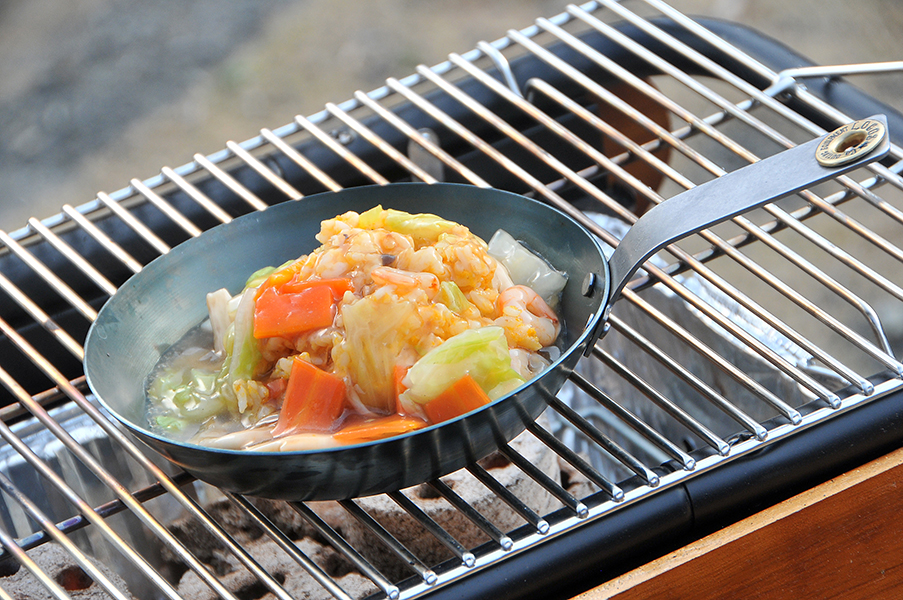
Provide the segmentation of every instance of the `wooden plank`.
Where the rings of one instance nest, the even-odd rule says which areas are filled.
[[[759,599],[843,598],[847,600],[903,597],[903,453],[901,449],[825,483],[578,596],[573,600],[718,599],[728,598]]]

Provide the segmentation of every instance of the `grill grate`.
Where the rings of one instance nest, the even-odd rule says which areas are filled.
[[[0,483],[4,496],[0,537],[7,566],[18,562],[58,598],[67,592],[23,552],[53,539],[112,597],[126,597],[87,553],[124,573],[135,596],[182,598],[160,556],[168,552],[222,598],[239,597],[168,525],[176,518],[189,521],[221,545],[229,560],[277,598],[291,598],[286,583],[205,508],[217,493],[153,461],[92,403],[81,372],[82,340],[99,307],[131,273],[180,242],[242,214],[325,190],[403,180],[445,180],[509,189],[544,199],[571,214],[610,246],[643,208],[858,117],[867,104],[841,109],[658,0],[630,3],[605,0],[578,7],[497,41],[410,76],[288,124],[184,165],[107,195],[0,236],[0,287],[7,297],[0,308],[0,379],[6,391],[0,433],[6,444]],[[432,481],[427,489],[481,536],[467,544],[419,507],[417,489],[385,496],[452,556],[436,564],[410,547],[360,499],[333,505],[410,569],[405,580],[387,576],[345,531],[337,530],[316,506],[284,505],[388,598],[416,598],[446,585],[449,590],[485,572],[685,483],[899,390],[903,366],[894,356],[903,251],[892,242],[903,222],[900,150],[894,146],[891,160],[735,219],[666,249],[625,290],[613,313],[610,331],[550,405],[550,419],[530,427],[528,435],[587,483],[579,493],[510,445],[500,459],[549,495],[541,508],[502,483],[492,466],[473,464],[465,471],[493,501],[510,507],[519,520],[502,528],[445,481]],[[229,503],[320,585],[326,595],[351,598],[335,576],[301,549],[282,525],[251,499],[225,494]]]

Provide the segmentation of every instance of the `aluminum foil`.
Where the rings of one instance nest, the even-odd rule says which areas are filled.
[[[747,346],[662,284],[657,284],[640,292],[641,298],[744,373],[753,378],[787,404],[795,407],[813,399],[810,393],[771,365]],[[633,303],[623,300],[615,303],[613,314],[660,350],[703,381],[751,418],[759,422],[778,416],[778,411],[661,325]],[[624,365],[659,394],[670,400],[703,426],[727,441],[742,434],[745,427],[613,328],[599,343],[599,348]],[[627,409],[686,452],[705,446],[705,441],[662,409],[642,391],[615,373],[600,360],[592,358],[581,361],[576,370],[623,408]],[[720,313],[795,366],[807,369],[813,361],[810,355],[718,289],[694,275],[681,275],[677,280]],[[569,382],[558,396],[623,447],[651,467],[661,464],[672,457],[618,419],[607,408]],[[593,464],[604,475],[616,481],[633,474],[588,442],[565,420],[557,419],[556,434],[574,449],[589,454]],[[630,226],[607,215],[593,214],[595,222],[620,239]],[[657,255],[650,260],[659,267],[667,266]],[[603,245],[607,257],[614,250]]]

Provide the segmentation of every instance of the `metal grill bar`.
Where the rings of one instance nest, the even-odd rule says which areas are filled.
[[[710,317],[720,321],[721,325],[729,329],[735,335],[744,339],[746,343],[754,347],[777,366],[792,376],[796,377],[814,392],[820,395],[833,404],[838,404],[838,399],[823,387],[806,375],[793,369],[774,354],[769,352],[752,338],[711,312],[704,303],[696,303],[697,308],[707,313]],[[502,128],[508,135],[545,159],[554,161],[565,176],[573,180],[577,177],[575,173],[568,173],[568,169],[542,153],[524,137],[480,106],[474,104],[472,100],[468,100],[461,92],[455,92],[455,88],[441,82],[440,77],[421,67],[418,72],[425,77],[435,82],[458,99],[466,104],[476,112],[493,123],[497,127]],[[516,32],[510,32],[511,37],[534,49],[538,47],[540,54],[549,54],[533,43]],[[855,380],[867,389],[869,383],[860,377]],[[697,265],[697,272],[701,274],[707,273]],[[679,255],[684,261],[688,260],[687,255]],[[598,192],[594,196],[601,199],[604,195],[600,196]],[[718,136],[720,141],[724,142],[724,137]],[[685,290],[677,293],[686,293]]]
[[[616,415],[618,419],[636,431],[682,464],[684,469],[689,471],[695,468],[696,461],[666,438],[635,415],[612,400],[599,389],[580,375],[572,374],[571,379],[577,386],[607,409]]]
[[[658,486],[660,482],[659,476],[617,443],[603,435],[582,416],[557,398],[552,398],[549,402],[551,407],[555,410],[585,436],[591,440],[636,474],[643,478],[646,484],[652,487]],[[618,488],[613,486],[609,494],[617,501],[623,499],[623,493]],[[589,383],[582,379],[575,379],[579,386],[583,382],[587,389],[591,389]]]
[[[563,199],[556,195],[538,180],[513,161],[471,132],[468,129],[414,92],[404,86],[397,80],[390,78],[387,82],[389,87],[438,120],[445,126],[491,158],[497,161],[500,165],[526,182],[532,188],[549,200],[558,204],[566,204]]]
[[[76,251],[67,243],[36,219],[31,217],[28,222],[28,226],[41,236],[84,273],[108,296],[112,296],[116,290],[116,286],[80,254]]]
[[[100,201],[121,219],[136,233],[155,249],[161,255],[169,251],[170,247],[147,227],[107,194],[101,192],[96,196]],[[77,212],[73,211],[68,215],[79,224],[87,229],[114,255],[121,256],[123,261],[135,272],[140,271],[141,266],[122,249],[95,228],[87,226],[91,223],[85,222]]]
[[[436,574],[425,565],[409,550],[394,537],[374,519],[351,500],[344,500],[339,503],[356,519],[376,535],[378,539],[394,553],[421,579],[428,585],[434,585],[438,580]]]
[[[624,365],[605,352],[598,349],[598,347],[593,350],[594,354],[606,365],[639,390],[651,400],[686,427],[702,438],[722,456],[727,456],[730,451],[729,445],[722,439],[691,417],[682,409],[673,402],[660,393]]]
[[[549,528],[548,522],[539,515],[528,505],[502,485],[494,478],[482,467],[479,464],[475,463],[468,466],[467,470],[479,481],[514,510],[540,534],[544,534],[548,532]]]
[[[24,508],[28,514],[32,518],[58,543],[68,551],[79,565],[83,569],[96,581],[102,586],[107,593],[118,600],[127,600],[126,596],[110,580],[69,538],[57,530],[53,521],[46,516],[28,496],[24,494],[4,475],[0,474],[0,488]],[[5,381],[9,376],[3,370],[0,374]]]
[[[420,180],[429,183],[436,183],[436,179],[417,165],[403,154],[367,127],[349,116],[346,112],[334,104],[328,103],[325,109],[384,153]],[[382,182],[375,179],[378,183]]]
[[[115,257],[130,269],[134,274],[141,270],[142,266],[139,262],[120,246],[105,234],[83,215],[72,207],[68,205],[64,205],[62,209],[65,214],[82,228],[102,246]],[[163,253],[168,252],[169,248],[166,245]]]
[[[255,210],[263,210],[268,206],[262,200],[240,183],[233,177],[219,167],[206,157],[197,153],[193,158],[201,166],[238,196],[250,205]]]
[[[510,550],[513,546],[513,542],[509,536],[500,530],[490,521],[465,501],[444,482],[439,479],[429,482],[429,485],[440,495],[478,527],[504,550]],[[516,452],[510,452],[506,454],[509,458],[516,457],[521,458]]]
[[[297,548],[294,543],[249,501],[245,497],[227,494],[228,498],[253,518],[254,522],[264,529],[269,536],[287,553],[325,588],[333,595],[341,600],[345,600],[350,598],[317,564],[312,561]]]
[[[332,191],[338,191],[342,187],[337,182],[297,151],[268,129],[262,129],[261,134],[264,138],[287,157],[311,174],[322,184]]]
[[[55,336],[59,342],[63,346],[74,356],[80,360],[84,359],[83,347],[55,322],[35,303],[6,277],[0,274],[0,288],[18,304],[26,310],[30,316],[46,330]]]
[[[576,7],[465,55],[450,54],[448,62],[401,80],[390,78],[384,88],[306,117],[241,144],[229,141],[223,151],[140,182],[75,209],[65,204],[59,216],[0,237],[0,287],[19,311],[0,314],[0,330],[16,354],[32,365],[45,389],[27,389],[0,363],[0,380],[21,409],[2,409],[4,421],[27,411],[116,497],[116,510],[132,515],[222,598],[237,597],[153,513],[144,494],[135,494],[41,405],[49,399],[68,398],[169,497],[277,598],[290,593],[183,489],[184,477],[169,477],[86,398],[80,373],[66,374],[49,358],[58,350],[81,361],[80,333],[123,279],[185,238],[200,235],[208,221],[228,223],[235,215],[327,189],[410,178],[433,183],[439,174],[475,185],[507,187],[542,198],[570,214],[610,246],[618,245],[617,227],[577,209],[571,200],[631,223],[638,217],[619,201],[621,190],[652,204],[781,148],[826,130],[777,97],[786,93],[836,124],[850,120],[840,111],[658,0],[643,1],[671,24],[641,16],[624,2],[603,0]],[[501,453],[534,484],[550,493],[564,509],[539,508],[501,483],[489,469],[473,463],[467,469],[495,500],[501,500],[528,524],[518,529],[498,526],[442,479],[429,483],[434,491],[491,540],[479,547],[467,547],[411,497],[399,491],[388,496],[456,557],[440,565],[427,564],[390,529],[352,500],[341,506],[407,564],[417,577],[401,584],[387,577],[309,505],[292,503],[294,510],[389,598],[413,598],[472,575],[615,511],[899,389],[903,372],[881,318],[876,291],[903,302],[896,271],[903,252],[893,241],[903,220],[903,210],[875,191],[886,183],[889,194],[903,189],[899,165],[872,165],[866,178],[840,177],[832,193],[801,192],[802,207],[769,205],[761,211],[771,220],[760,224],[752,214],[666,250],[674,262],[650,262],[617,302],[609,336],[593,350],[593,357],[570,377],[572,390],[548,401],[554,425],[531,425],[528,430],[549,453],[572,466],[600,491],[578,496],[509,445]],[[55,538],[93,578],[96,570],[67,535],[89,523],[164,596],[179,598],[179,591],[103,519],[108,509],[93,506],[5,423],[0,423],[0,437],[82,515],[78,524],[62,530],[4,473],[0,485],[44,531],[18,541],[0,527],[4,556],[26,566],[55,597],[67,596],[19,547]],[[228,494],[227,498],[332,596],[352,597],[248,499]],[[687,42],[702,39],[773,84],[764,90],[706,57]],[[619,85],[663,111],[677,124],[668,128],[646,114],[640,102],[613,91]],[[666,55],[639,44],[615,18],[630,24],[670,50]],[[739,346],[772,381],[749,375],[728,350]],[[797,269],[817,283],[815,289],[800,290],[783,265]],[[781,339],[777,348],[742,321],[749,318]],[[646,166],[663,182],[652,186],[632,169]],[[687,314],[683,321],[659,306],[663,297]],[[596,382],[587,373],[597,364],[606,367],[608,381]],[[637,60],[657,71],[653,79],[630,70]],[[861,242],[890,266],[858,256]],[[32,342],[31,325],[50,335],[47,343]],[[628,123],[649,133],[639,140],[626,133]],[[44,248],[52,248],[68,267],[56,267]],[[807,313],[806,328],[797,327],[793,311]],[[714,298],[722,296],[736,309],[727,314]],[[561,440],[579,440],[588,458]],[[699,76],[716,78],[723,87],[707,86]],[[619,150],[609,153],[600,140],[613,140]],[[666,475],[653,470],[673,458]],[[411,147],[436,164],[421,164]],[[53,297],[37,290],[28,280],[40,282]],[[655,77],[674,87],[660,92]],[[616,477],[636,475],[626,486]]]
[[[619,501],[624,500],[624,492],[618,486],[613,484],[575,452],[566,446],[549,432],[541,427],[532,424],[527,427],[530,432],[547,446],[554,450],[558,455],[567,461],[614,500]],[[578,501],[558,484],[554,484],[555,495],[561,494],[565,496],[567,505],[575,510],[579,517],[588,513],[579,505]]]
[[[281,178],[271,169],[255,158],[238,144],[229,140],[226,144],[227,148],[232,151],[235,156],[239,158],[254,169],[259,174],[265,178],[268,182],[278,189],[288,198],[301,198],[302,194],[287,182]]]
[[[392,492],[387,495],[408,513],[414,517],[418,523],[426,529],[447,548],[455,554],[462,562],[465,566],[470,567],[474,566],[476,560],[474,555],[415,504],[403,494],[400,492]]]
[[[789,406],[772,392],[760,384],[702,343],[668,317],[653,307],[631,291],[627,290],[624,295],[635,303],[642,306],[648,315],[680,337],[681,341],[686,343],[695,350],[717,365],[720,369],[731,374],[736,381],[755,393],[762,399],[777,409],[794,423],[800,423],[800,413]],[[613,325],[617,319],[613,317],[612,321]]]
[[[45,281],[61,296],[65,299],[88,320],[92,321],[97,317],[97,312],[85,302],[59,277],[27,251],[4,231],[0,231],[0,243],[2,243],[31,268],[39,276]]]
[[[2,370],[0,374],[0,381],[11,391],[17,394],[19,402],[23,405],[99,478],[152,530],[175,551],[224,598],[233,598],[232,594],[182,545],[138,502],[132,497],[127,488],[122,485],[56,421],[25,392],[6,371]],[[102,415],[23,339],[4,321],[0,319],[0,330],[24,352],[30,355],[34,361],[42,366],[64,392],[100,424],[111,437],[118,438],[121,446],[131,451],[132,456],[137,456],[142,463],[151,464],[129,440],[121,433]],[[178,497],[190,502],[187,497],[172,485]],[[151,469],[159,472],[161,480],[170,481],[157,467]],[[63,544],[58,537],[45,528],[55,540]]]
[[[760,102],[816,135],[820,135],[828,131],[798,114],[772,98],[779,92],[789,92],[839,125],[851,121],[851,117],[818,98],[799,85],[787,85],[777,89],[769,89],[771,94],[763,93],[728,70],[670,38],[664,41],[674,48],[682,47],[699,64],[703,65],[717,76],[756,98]],[[659,0],[643,0],[663,14],[716,48],[726,51],[745,66],[774,81],[779,79],[778,74],[750,56],[736,49],[695,21]],[[880,165],[875,165],[870,168],[887,181],[899,189],[903,189],[903,180],[894,172]],[[617,6],[606,0],[605,6],[643,28],[648,34],[657,29],[642,19],[619,10]],[[899,159],[903,157],[903,153],[899,147],[892,143],[891,154]]]
[[[383,185],[390,182],[356,155],[351,153],[334,139],[324,132],[320,127],[310,120],[302,116],[298,115],[294,117],[296,123],[311,134],[325,146],[334,152],[357,169],[374,183]]]
[[[490,184],[456,159],[427,137],[423,135],[395,115],[362,92],[355,92],[355,100],[373,111],[400,131],[415,143],[424,148],[427,152],[464,177],[467,182],[479,187],[491,187]]]
[[[4,423],[0,422],[0,436],[31,464],[41,475],[51,481],[56,488],[60,490],[78,511],[90,524],[99,529],[111,543],[140,569],[142,573],[154,582],[167,597],[180,598],[179,594],[172,586],[146,559],[125,543],[97,512],[89,505],[44,461],[36,454]],[[6,386],[16,389],[20,395],[27,395],[9,375],[6,371],[0,370],[0,378]],[[29,501],[6,476],[2,476],[3,488],[14,490],[20,502]],[[65,538],[65,534],[54,524],[51,523],[43,529],[52,537],[57,540]],[[42,517],[46,523],[49,519]],[[109,584],[109,579],[103,578]]]
[[[126,505],[120,500],[113,500],[91,509],[104,519],[123,512],[127,510]],[[91,522],[83,516],[76,516],[57,523],[57,529],[67,534],[89,526]],[[132,494],[137,500],[143,503],[157,498],[166,493],[162,486],[158,484],[152,485],[138,490]],[[51,541],[50,537],[44,531],[17,540],[17,544],[26,551]],[[190,484],[196,480],[191,475],[183,472],[173,477],[174,481],[180,485]]]
[[[0,528],[0,544],[2,544],[5,550],[15,557],[18,563],[23,566],[39,581],[41,585],[55,597],[60,600],[68,600],[70,597],[60,585],[36,564],[34,560],[16,544],[15,540],[2,528]],[[11,596],[4,590],[0,587],[0,596],[5,600],[13,600]]]
[[[172,207],[169,203],[137,179],[132,179],[130,183],[134,189],[149,201],[187,233],[192,237],[196,237],[201,234],[201,230],[192,223],[179,212]]]
[[[837,361],[807,343],[804,338],[783,323],[764,312],[748,298],[736,295],[734,289],[720,278],[714,279],[712,273],[697,263],[691,265],[698,275],[706,277],[757,315],[811,353],[816,353],[821,360],[828,363],[840,371],[850,381],[858,384],[863,389],[867,391],[869,387],[867,380],[852,373]],[[555,33],[569,44],[590,54],[599,62],[638,89],[680,116],[698,128],[700,120],[665,97],[633,75],[617,65],[612,61],[590,49],[576,38],[544,20],[539,20],[540,27]],[[640,55],[699,92],[701,86],[693,79],[673,69],[664,61],[646,51],[642,51]],[[571,9],[584,20],[592,22],[599,30],[607,33],[627,45],[627,38],[595,19],[590,19],[585,13]],[[717,237],[702,231],[700,235],[737,259],[741,256]],[[741,147],[718,135],[714,139],[754,162],[756,157]],[[707,93],[703,95],[723,106],[730,106],[735,114],[737,109],[715,94]],[[773,130],[755,119],[747,118],[748,122],[766,133],[772,134]],[[511,36],[533,49],[537,49],[536,44],[526,39],[520,40],[513,31]],[[774,131],[772,137],[779,141],[791,143],[783,136]],[[793,296],[807,308],[813,306],[798,295]],[[693,259],[684,254],[676,254],[686,264]],[[894,367],[897,362],[879,352],[879,357],[889,359],[889,366]],[[830,321],[833,327],[849,332],[835,321]],[[752,224],[744,219],[739,219],[747,228],[753,228]],[[636,44],[628,44],[636,51],[644,50]],[[782,290],[790,294],[790,288],[782,285]],[[767,272],[753,265],[761,275]],[[854,182],[848,182],[851,187],[859,188]],[[771,283],[775,282],[774,278],[764,278]],[[654,196],[653,201],[661,201],[660,197]],[[548,51],[538,50],[544,55],[548,55]],[[704,133],[710,133],[710,128],[706,127]],[[701,88],[707,92],[708,88]]]
[[[694,79],[674,68],[668,62],[661,59],[627,37],[576,7],[569,7],[569,13],[592,25],[598,30],[605,33],[641,56],[644,60],[648,60],[692,89],[721,106],[731,115],[746,120],[771,137],[789,147],[793,143],[775,130],[750,117],[743,111],[738,112],[735,107],[724,99],[700,84]],[[843,177],[838,179],[857,193],[872,202],[893,217],[899,219],[899,212],[848,178]],[[720,73],[727,73],[725,69],[718,66],[673,39],[659,34],[658,39],[668,42],[672,48],[680,51]],[[621,6],[611,2],[602,2],[606,7],[616,11],[636,24],[640,24],[646,32],[659,31]],[[759,101],[774,103],[770,98],[760,93],[754,88],[732,76],[730,81],[740,83],[744,91],[754,94]],[[572,43],[580,43],[554,25],[548,24],[547,29],[559,32]],[[782,114],[789,112],[783,107],[777,104]],[[820,134],[824,130],[816,129]],[[610,60],[605,63],[611,65]]]
[[[230,222],[232,219],[229,214],[196,188],[190,184],[181,176],[169,167],[162,167],[161,174],[176,185],[198,204],[222,223]]]
[[[736,421],[761,441],[767,438],[767,430],[748,415],[736,407],[703,380],[686,370],[670,356],[663,352],[638,332],[620,319],[614,318],[611,321],[612,327],[653,357],[670,371],[683,378],[720,410],[728,414]]]
[[[398,587],[392,584],[365,559],[332,528],[327,524],[313,511],[303,503],[291,503],[292,507],[302,516],[316,528],[319,533],[329,540],[330,544],[348,558],[360,571],[374,582],[391,600],[399,597]]]

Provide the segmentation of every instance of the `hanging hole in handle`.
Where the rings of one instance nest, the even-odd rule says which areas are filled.
[[[861,131],[850,131],[845,134],[835,139],[833,143],[829,145],[829,149],[836,153],[841,154],[852,148],[856,147],[863,143],[867,138],[867,135]]]

